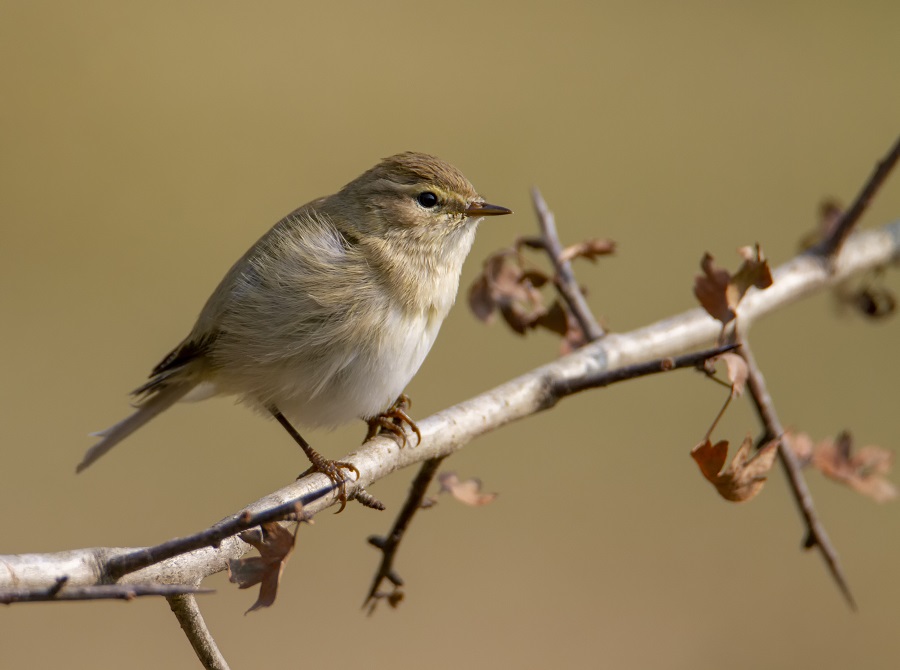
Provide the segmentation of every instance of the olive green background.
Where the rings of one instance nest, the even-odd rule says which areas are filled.
[[[206,297],[232,262],[267,228],[295,206],[340,187],[382,157],[408,148],[436,154],[459,166],[488,200],[515,209],[515,216],[485,221],[462,277],[466,286],[488,253],[535,229],[527,188],[536,183],[556,213],[564,241],[608,235],[621,245],[616,258],[576,267],[594,308],[615,331],[626,331],[693,307],[691,283],[704,250],[734,268],[736,247],[759,241],[775,264],[788,260],[827,194],[848,202],[900,130],[900,5],[894,2],[720,3],[364,2],[16,2],[0,1],[0,502],[4,511],[1,553],[155,543],[202,528],[292,479],[305,463],[281,429],[225,399],[174,408],[77,478],[73,468],[97,431],[128,412],[127,393],[188,330]],[[801,553],[802,529],[780,472],[753,503],[728,505],[702,480],[688,454],[720,406],[722,390],[688,372],[590,392],[475,442],[445,465],[501,494],[492,506],[471,510],[446,499],[417,520],[398,561],[408,594],[400,608],[367,618],[359,608],[378,556],[364,538],[387,529],[414,472],[402,471],[372,489],[390,508],[385,514],[353,506],[302,530],[275,607],[243,616],[255,597],[216,576],[200,604],[232,668],[309,667],[350,663],[372,668],[895,668],[900,658],[900,507],[876,504],[810,474],[818,506],[843,560],[861,610],[849,612],[816,556]],[[754,328],[753,343],[784,422],[822,437],[850,426],[861,442],[897,447],[897,322],[871,323],[837,310],[824,294],[777,314]],[[199,666],[164,601],[20,605],[0,611],[0,666],[12,668],[191,668]],[[461,299],[410,390],[420,418],[554,358],[558,344],[549,334],[520,339],[502,326],[477,324]],[[895,175],[866,216],[866,226],[900,218],[900,175]],[[332,458],[351,451],[363,433],[363,425],[310,436]],[[744,403],[730,411],[717,436],[738,441],[758,424]]]

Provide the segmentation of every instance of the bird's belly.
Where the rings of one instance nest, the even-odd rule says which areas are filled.
[[[314,353],[265,366],[266,370],[258,370],[258,379],[266,379],[264,386],[251,393],[243,393],[244,401],[257,406],[274,405],[293,423],[300,427],[334,427],[357,418],[370,418],[387,410],[401,393],[420,367],[436,338],[443,316],[436,313],[411,316],[399,309],[393,309],[357,343],[334,342]]]

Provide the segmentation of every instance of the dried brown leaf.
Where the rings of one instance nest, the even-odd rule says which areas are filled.
[[[441,486],[441,492],[449,492],[454,498],[463,503],[472,506],[482,506],[490,503],[497,497],[498,493],[481,493],[482,484],[480,480],[476,478],[472,478],[465,480],[460,480],[454,472],[447,472],[438,475],[438,480]]]
[[[579,258],[584,258],[593,262],[600,256],[613,254],[615,252],[616,244],[613,240],[598,238],[594,238],[577,243],[566,248],[560,253],[560,261],[564,262]]]
[[[538,269],[527,269],[522,272],[520,282],[528,282],[535,288],[539,288],[545,285],[550,279],[549,275]]]
[[[723,469],[727,456],[728,442],[723,440],[713,445],[708,438],[692,450],[691,454],[706,479],[713,484],[720,495],[727,500],[735,502],[747,501],[756,496],[761,489],[774,462],[777,452],[778,440],[771,441],[753,454],[753,440],[748,436],[742,443],[730,464]]]
[[[490,256],[483,265],[482,273],[475,279],[469,290],[468,299],[471,310],[481,320],[487,322],[491,320],[495,311],[499,311],[506,322],[516,333],[523,334],[530,328],[536,327],[536,321],[547,313],[542,296],[538,288],[550,281],[546,274],[538,270],[524,270],[517,261],[518,257],[514,250],[504,249]]]
[[[488,281],[484,274],[479,274],[469,288],[468,297],[469,306],[474,315],[480,320],[487,323],[492,319],[495,308],[495,303],[491,293]]]
[[[716,265],[712,256],[706,253],[701,261],[701,268],[704,274],[695,276],[694,293],[701,305],[711,316],[724,324],[729,322],[736,316],[729,305],[726,294],[731,277],[728,271]]]
[[[738,305],[750,287],[764,289],[772,284],[771,271],[759,245],[753,247],[742,247],[738,251],[745,261],[733,276],[726,270],[716,265],[712,256],[706,253],[701,261],[702,274],[695,277],[694,293],[700,303],[712,317],[726,324],[735,318]]]
[[[547,311],[540,315],[535,321],[535,326],[544,328],[563,336],[567,335],[569,327],[568,311],[557,299]]]
[[[542,237],[530,236],[524,236],[517,238],[515,244],[516,248],[526,247],[537,250],[542,250],[546,248],[546,245]]]
[[[749,369],[747,364],[743,357],[732,352],[727,352],[714,358],[717,360],[721,360],[725,363],[728,377],[732,385],[732,395],[735,397],[742,395],[749,375]]]
[[[749,288],[754,287],[761,289],[769,288],[773,282],[769,266],[759,245],[743,247],[737,251],[744,258],[744,262],[732,278],[730,284],[731,298],[729,304],[734,310]]]
[[[786,433],[786,443],[804,467],[808,465],[811,461],[813,456],[815,444],[812,438],[806,433],[801,432],[797,433],[789,430]]]
[[[897,488],[885,476],[890,472],[894,454],[883,448],[872,445],[854,451],[851,434],[844,432],[835,440],[825,439],[814,446],[811,464],[829,478],[846,485],[859,493],[879,502],[885,502],[896,498],[898,493]]]
[[[239,537],[259,551],[260,556],[230,560],[228,565],[229,581],[238,584],[239,589],[246,589],[260,583],[260,591],[257,601],[248,609],[246,613],[265,607],[271,606],[275,600],[283,568],[294,546],[296,536],[277,522],[261,524],[261,531],[255,529],[241,533]]]

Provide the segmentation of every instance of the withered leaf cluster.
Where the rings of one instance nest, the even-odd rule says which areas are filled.
[[[880,269],[856,282],[847,282],[835,287],[834,294],[837,301],[869,319],[881,319],[891,316],[896,312],[897,300],[893,292],[882,284]],[[825,241],[833,235],[844,214],[845,208],[836,198],[828,197],[820,204],[817,228],[803,237],[799,246],[802,252],[808,250]]]
[[[802,463],[812,467],[831,479],[847,486],[859,493],[879,502],[885,502],[895,499],[898,494],[897,487],[886,478],[892,467],[893,453],[879,446],[870,445],[854,450],[852,436],[845,430],[834,439],[826,438],[816,443],[807,433],[798,433],[789,435],[789,444]]]
[[[446,472],[438,475],[438,479],[441,493],[450,493],[456,500],[470,506],[482,506],[492,502],[497,498],[498,493],[482,493],[482,481],[477,478],[473,478],[462,480],[453,472]]]
[[[759,493],[777,457],[778,439],[768,443],[754,453],[752,438],[747,435],[729,465],[725,467],[729,443],[723,440],[713,444],[708,438],[696,446],[691,453],[702,474],[716,489],[720,496],[732,502],[740,502],[749,500]]]
[[[513,248],[504,249],[494,253],[485,260],[482,270],[469,288],[468,301],[470,308],[477,318],[487,323],[493,320],[495,313],[499,313],[510,328],[521,336],[534,329],[544,329],[563,336],[562,352],[567,353],[586,343],[585,335],[565,302],[556,297],[548,304],[542,289],[554,285],[556,278],[539,268],[527,264],[522,252],[524,248],[545,249],[546,246],[540,238],[523,237],[519,239]],[[616,243],[606,239],[590,239],[565,248],[559,257],[563,263],[582,257],[593,262],[601,256],[613,254]]]
[[[276,522],[262,524],[260,528],[243,532],[238,536],[259,551],[259,556],[229,560],[229,581],[238,584],[239,589],[246,589],[260,583],[260,591],[257,601],[248,609],[247,613],[274,604],[281,576],[286,562],[294,547],[295,535]]]
[[[742,247],[737,251],[745,260],[736,273],[732,274],[723,268],[716,265],[712,256],[707,252],[701,261],[702,274],[695,277],[694,293],[700,303],[711,316],[724,324],[728,324],[735,319],[737,306],[751,286],[763,290],[772,284],[771,271],[759,245],[753,247]]]

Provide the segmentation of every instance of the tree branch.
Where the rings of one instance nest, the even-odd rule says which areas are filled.
[[[189,594],[170,596],[168,600],[171,609],[201,662],[206,670],[229,670],[229,666],[208,629],[193,595]]]
[[[424,461],[410,488],[410,492],[404,505],[398,515],[388,536],[370,536],[367,541],[382,552],[382,559],[374,577],[363,607],[369,606],[368,613],[372,614],[379,600],[387,598],[391,603],[404,582],[393,569],[393,563],[402,540],[415,513],[421,508],[427,489],[444,459],[444,456]],[[384,580],[390,581],[394,587],[393,593],[381,593],[379,589]]]
[[[534,187],[531,192],[534,205],[542,235],[542,240],[555,270],[555,284],[581,327],[587,341],[596,341],[605,335],[605,331],[596,321],[588,305],[583,292],[576,281],[570,262],[562,257],[563,249],[556,229],[555,218],[538,189]]]
[[[900,159],[900,137],[898,137],[893,146],[881,161],[877,163],[873,172],[867,180],[851,205],[841,216],[833,232],[815,250],[825,256],[830,256],[838,251],[857,223],[875,195],[885,181]]]
[[[0,591],[0,604],[9,604],[23,602],[76,601],[115,599],[122,600],[132,600],[137,597],[148,596],[158,596],[173,597],[182,594],[213,593],[212,589],[204,589],[194,586],[179,584],[111,584],[76,586],[67,586],[69,579],[65,576],[57,577],[53,585],[41,589],[5,588]]]
[[[578,384],[580,380],[601,372],[672,355],[714,342],[721,332],[720,324],[698,308],[628,333],[611,334],[564,357],[418,422],[423,438],[420,446],[401,449],[392,437],[377,437],[340,460],[351,461],[361,472],[359,480],[347,484],[350,496],[358,486],[367,486],[401,468],[455,452],[479,436],[553,406],[562,397],[553,389]],[[900,221],[877,230],[854,234],[848,239],[830,270],[816,254],[802,254],[782,266],[774,274],[775,284],[764,291],[750,290],[741,303],[738,314],[745,333],[756,319],[862,272],[891,263],[900,256]],[[137,550],[117,548],[92,548],[45,554],[0,555],[0,588],[50,589],[62,575],[73,585],[93,585],[110,578],[105,566],[112,560],[119,572],[126,559],[115,559]],[[196,584],[207,576],[226,569],[228,559],[241,557],[250,546],[233,535],[212,546],[206,545],[123,575],[118,583]],[[279,506],[295,505],[298,500],[304,501],[304,513],[313,515],[338,501],[336,492],[325,475],[315,472],[251,504],[233,520],[247,514],[280,514]]]
[[[790,489],[806,526],[806,537],[802,546],[807,549],[818,547],[829,571],[851,608],[857,610],[856,604],[839,559],[837,552],[816,512],[812,496],[807,486],[800,462],[790,445],[789,438],[785,433],[766,385],[765,380],[756,362],[748,342],[743,338],[740,353],[748,365],[748,377],[747,384],[750,394],[766,433],[760,440],[760,444],[768,442],[772,439],[779,439],[778,456],[787,477]]]

